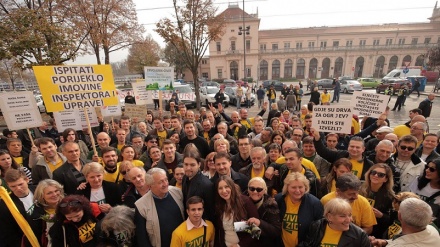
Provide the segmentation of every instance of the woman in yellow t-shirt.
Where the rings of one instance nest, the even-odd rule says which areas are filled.
[[[351,219],[352,211],[351,206],[346,200],[339,198],[333,198],[324,206],[324,218],[317,221],[313,222],[309,230],[305,241],[300,244],[301,247],[310,246],[339,246],[362,247],[371,247],[370,242],[366,233],[362,229],[351,223]]]
[[[135,167],[143,167],[144,165],[145,164],[141,161],[136,158],[138,158],[133,147],[129,145],[126,145],[122,147],[119,159],[120,162],[117,164],[119,168],[119,166],[122,161],[131,161]]]
[[[314,196],[308,193],[310,188],[309,181],[302,173],[297,172],[289,173],[284,180],[284,185],[281,194],[276,195],[275,199],[280,208],[280,219],[282,219],[282,223],[281,236],[284,246],[296,246],[305,240],[309,227],[313,221],[321,219],[323,214],[323,207],[320,201]]]

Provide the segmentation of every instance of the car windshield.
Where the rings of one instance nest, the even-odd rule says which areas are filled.
[[[207,94],[216,94],[219,90],[219,88],[207,88]]]
[[[192,93],[192,91],[190,87],[188,86],[180,86],[178,87],[174,87],[174,90],[179,90],[179,93]]]

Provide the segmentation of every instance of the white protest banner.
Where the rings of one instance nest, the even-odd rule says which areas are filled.
[[[37,127],[41,126],[43,122],[37,105],[36,100],[32,92],[26,91],[21,92],[16,92],[0,93],[0,107],[2,111],[5,121],[9,129],[17,130],[22,129]]]
[[[72,110],[57,112],[53,112],[57,127],[59,133],[63,132],[64,130],[68,128],[72,128],[76,130],[81,130],[88,127],[87,122],[85,118],[84,111],[82,111],[78,109],[74,110]],[[90,121],[91,127],[95,127],[99,126],[99,124],[96,113],[93,109],[87,108],[89,109],[87,109]]]
[[[144,81],[139,81],[135,83],[132,83],[132,87],[133,89],[134,95],[136,102],[137,105],[145,105],[150,102],[146,101],[152,96],[149,96],[151,91],[147,91],[146,88],[146,82]]]
[[[100,108],[102,117],[120,117],[122,115],[121,106],[119,105],[115,105],[117,106],[105,106]]]
[[[373,93],[368,93],[360,91],[354,91],[351,101],[351,105],[353,106],[353,114],[357,114],[359,116],[379,117],[386,109],[388,102],[390,96],[386,95],[379,94]]]
[[[317,131],[322,132],[326,132],[343,133],[348,134],[351,132],[352,116],[351,107],[338,106],[332,105],[318,105],[313,107],[312,125]]]
[[[146,86],[145,89],[148,90],[172,90],[173,88],[174,76],[174,68],[172,67],[144,67],[145,77]]]
[[[110,65],[73,65],[69,66],[34,66],[33,69],[46,106],[47,110],[51,112],[57,112],[65,110],[80,109],[97,107],[114,105],[118,105],[118,99],[112,73],[112,69]]]
[[[179,100],[185,100],[194,101],[195,99],[195,93],[193,92],[189,93],[178,93],[178,96]],[[171,98],[173,92],[171,91],[162,91],[162,98],[166,100],[172,99]],[[157,90],[153,91],[152,92],[152,98],[154,99],[158,99],[159,97],[159,91]]]
[[[126,104],[125,107],[125,113],[123,113],[131,118],[137,118],[141,120],[142,120],[146,117],[147,113],[147,109],[145,105],[138,105],[130,104]]]

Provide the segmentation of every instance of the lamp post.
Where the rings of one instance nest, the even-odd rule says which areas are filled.
[[[245,9],[244,0],[243,1],[243,17],[242,15],[243,22],[243,26],[240,26],[239,29],[238,35],[243,35],[243,43],[244,53],[243,51],[244,57],[244,79],[248,78],[247,77],[246,60],[246,40],[245,38],[247,34],[248,36],[250,32],[250,26],[245,27]]]

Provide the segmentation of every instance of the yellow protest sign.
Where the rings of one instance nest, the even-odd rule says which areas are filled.
[[[56,112],[66,110],[80,109],[94,107],[109,106],[118,104],[118,98],[110,65],[74,65],[70,66],[34,66],[33,69],[48,112]]]

